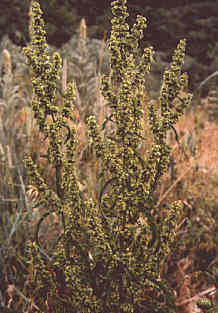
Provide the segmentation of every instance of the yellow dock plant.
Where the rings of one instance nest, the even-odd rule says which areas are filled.
[[[69,121],[73,121],[72,110],[75,98],[74,85],[69,82],[63,96],[62,106],[56,104],[57,82],[59,81],[62,67],[62,60],[58,53],[54,53],[52,57],[48,55],[45,29],[40,6],[36,0],[32,2],[30,12],[30,43],[24,50],[28,64],[31,68],[33,93],[32,109],[40,130],[49,143],[46,157],[55,170],[56,176],[56,190],[51,189],[41,176],[40,170],[28,154],[25,158],[25,165],[27,169],[29,184],[35,185],[40,195],[40,199],[38,205],[48,210],[39,222],[38,229],[43,218],[54,212],[59,215],[63,226],[63,231],[52,253],[48,254],[41,248],[36,231],[36,241],[29,244],[32,297],[40,312],[77,313],[127,313],[175,312],[175,300],[171,289],[161,277],[160,270],[169,254],[176,235],[176,226],[183,204],[179,201],[170,204],[166,214],[157,222],[158,209],[155,205],[154,192],[163,174],[167,171],[171,149],[166,142],[167,131],[172,128],[191,101],[191,95],[187,94],[186,98],[180,99],[179,93],[187,84],[187,75],[181,71],[185,53],[185,40],[180,41],[175,51],[169,68],[165,70],[160,91],[160,111],[156,110],[152,102],[147,103],[149,121],[153,136],[153,144],[146,160],[139,156],[138,149],[140,142],[145,140],[142,127],[143,109],[143,99],[145,91],[145,76],[149,73],[154,53],[151,47],[145,48],[141,56],[139,50],[139,42],[143,37],[143,31],[147,25],[146,17],[138,16],[131,30],[126,22],[128,16],[126,0],[112,1],[112,29],[108,43],[111,70],[110,75],[102,78],[101,87],[102,93],[112,113],[104,122],[105,128],[108,120],[113,121],[115,130],[114,135],[103,139],[102,131],[94,116],[88,116],[87,123],[89,137],[97,157],[102,164],[99,180],[103,177],[110,178],[102,185],[97,204],[93,199],[84,200],[79,188],[76,170],[75,148],[77,144],[76,131]],[[144,222],[140,222],[139,216],[143,218]]]

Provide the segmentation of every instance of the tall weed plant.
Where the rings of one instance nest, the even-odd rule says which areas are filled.
[[[42,12],[37,1],[32,2],[30,13],[30,45],[24,49],[28,64],[31,69],[33,90],[32,109],[41,133],[48,141],[48,149],[44,156],[55,171],[55,188],[51,188],[40,174],[40,170],[27,153],[25,163],[28,173],[29,184],[35,187],[39,196],[38,205],[48,210],[39,221],[34,242],[29,241],[29,271],[30,275],[29,292],[35,307],[40,312],[165,312],[175,312],[176,308],[173,290],[161,276],[162,269],[169,255],[176,236],[183,202],[177,200],[167,207],[166,214],[159,216],[159,210],[155,203],[154,194],[162,176],[168,170],[171,148],[167,143],[167,133],[183,114],[185,109],[190,103],[192,97],[188,93],[182,99],[179,94],[187,85],[187,75],[181,72],[185,54],[185,40],[180,41],[175,51],[169,68],[164,71],[159,100],[160,106],[158,111],[152,102],[147,103],[148,117],[153,138],[153,142],[146,159],[141,158],[138,152],[141,143],[147,140],[142,131],[143,105],[145,89],[145,74],[150,72],[154,52],[151,47],[144,49],[143,54],[139,56],[138,43],[143,37],[143,31],[146,27],[146,19],[139,15],[131,31],[126,21],[128,14],[125,0],[112,1],[112,29],[108,44],[111,70],[110,74],[101,78],[101,92],[111,113],[104,122],[103,129],[109,120],[114,124],[114,135],[104,137],[94,115],[87,117],[88,135],[97,159],[101,162],[101,170],[98,175],[100,189],[97,201],[91,198],[85,199],[79,188],[79,183],[76,171],[76,157],[75,153],[78,142],[75,128],[70,122],[74,121],[72,109],[75,104],[75,84],[68,83],[63,93],[61,106],[57,104],[57,86],[62,68],[62,61],[58,52],[49,57],[44,22],[41,17]],[[63,231],[57,239],[56,245],[48,252],[41,246],[38,234],[42,221],[55,211],[62,222]]]

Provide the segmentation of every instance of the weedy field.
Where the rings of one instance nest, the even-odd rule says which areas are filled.
[[[6,37],[1,44],[0,163],[0,312],[63,312],[72,313],[81,305],[72,301],[71,291],[78,297],[88,296],[83,288],[79,296],[73,288],[66,283],[66,278],[76,273],[62,273],[59,267],[62,262],[66,272],[67,254],[72,266],[74,258],[79,260],[98,276],[97,265],[101,255],[106,259],[106,253],[87,243],[85,234],[92,236],[96,230],[96,237],[103,232],[99,221],[94,219],[95,226],[86,234],[85,230],[78,235],[77,244],[84,248],[87,260],[81,261],[77,255],[77,250],[71,247],[70,253],[62,240],[68,241],[67,225],[73,216],[61,210],[52,210],[56,203],[46,195],[49,205],[46,206],[42,195],[45,181],[51,194],[57,194],[66,210],[68,206],[58,193],[58,188],[66,188],[64,179],[61,186],[57,186],[58,176],[57,165],[49,154],[52,150],[48,131],[45,137],[39,126],[39,112],[34,111],[32,100],[37,93],[37,87],[32,91],[32,74],[19,47],[14,46]],[[150,212],[147,216],[141,211],[132,220],[127,218],[123,233],[121,232],[123,220],[113,231],[133,237],[135,241],[142,240],[143,235],[156,244],[158,235],[168,217],[171,203],[180,200],[182,205],[174,231],[170,251],[159,264],[158,275],[147,278],[149,282],[143,282],[146,287],[137,294],[137,300],[146,312],[144,302],[149,304],[147,309],[151,310],[150,304],[154,301],[156,306],[156,312],[174,312],[168,301],[168,292],[164,287],[165,282],[172,292],[175,302],[175,312],[211,312],[214,305],[218,276],[218,260],[217,256],[218,238],[218,119],[211,120],[211,111],[216,110],[218,102],[210,102],[210,97],[202,98],[197,94],[174,126],[166,131],[166,144],[172,147],[168,166],[152,195],[152,199],[149,205]],[[67,122],[66,129],[74,129],[78,141],[74,151],[75,175],[77,179],[78,193],[82,203],[96,205],[93,215],[102,216],[101,200],[106,188],[108,194],[115,191],[118,185],[108,184],[110,177],[99,157],[101,152],[95,150],[95,146],[88,135],[87,117],[94,115],[102,131],[101,136],[102,142],[116,138],[117,125],[114,121],[113,109],[103,95],[101,82],[104,74],[109,76],[109,81],[115,79],[108,63],[107,43],[87,38],[84,18],[80,25],[79,35],[58,51],[62,59],[62,71],[55,90],[57,95],[52,114],[48,115],[48,129],[56,120],[55,114],[59,112],[73,116]],[[151,123],[151,106],[156,110],[156,117],[161,120],[161,94],[156,97],[148,81],[157,79],[146,74],[145,86],[140,96],[143,113],[141,121],[141,132],[143,139],[137,143],[137,160],[148,160],[155,138]],[[25,155],[30,155],[38,169],[40,185],[28,182],[30,174],[24,166]],[[74,93],[73,105],[69,112],[62,110],[67,103],[62,101],[69,82],[73,83]],[[172,102],[175,107],[184,101],[189,94],[187,86],[180,91]],[[120,312],[131,312],[133,307],[125,306],[122,299],[115,300],[114,294],[123,293],[114,287],[111,297],[116,305],[120,302],[123,306]],[[95,311],[99,312],[104,298],[98,290]],[[113,85],[114,98],[120,94],[119,79]],[[83,212],[86,225],[92,226],[92,219]],[[66,156],[70,148],[63,145],[59,152]],[[63,132],[57,144],[65,141],[67,133]],[[148,176],[155,169],[148,164]],[[159,248],[157,243],[154,250],[147,250],[155,254]],[[165,243],[168,250],[167,242],[159,238],[159,245]],[[54,52],[54,47],[47,47],[50,54]],[[116,146],[122,151],[122,140]],[[124,1],[117,1],[123,10]],[[111,226],[116,225],[116,220],[111,219]],[[122,287],[126,286],[127,282],[121,282]],[[84,307],[85,312],[90,312],[88,307]],[[99,238],[97,243],[103,250]],[[156,255],[160,258],[165,252]],[[31,246],[35,241],[37,248]],[[135,254],[140,253],[134,248]],[[195,303],[200,299],[199,306]],[[137,303],[134,313],[138,310]],[[73,183],[70,188],[74,190]]]

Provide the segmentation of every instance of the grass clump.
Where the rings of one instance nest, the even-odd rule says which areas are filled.
[[[62,68],[60,54],[54,53],[51,59],[47,52],[47,45],[41,8],[37,2],[33,0],[30,13],[30,28],[31,44],[23,49],[32,73],[33,96],[32,105],[34,116],[44,137],[48,142],[47,152],[44,156],[55,170],[55,188],[51,189],[41,175],[29,154],[25,158],[25,165],[28,171],[29,184],[35,186],[39,195],[38,206],[46,208],[47,212],[43,215],[38,224],[35,241],[29,243],[31,283],[33,302],[43,312],[175,312],[175,300],[171,288],[161,276],[161,270],[170,252],[175,239],[182,203],[178,200],[168,206],[165,215],[161,217],[155,202],[154,193],[163,174],[168,170],[171,148],[167,143],[167,132],[172,129],[191,101],[191,94],[181,98],[180,93],[187,85],[187,75],[181,73],[185,52],[185,40],[181,40],[176,49],[169,67],[164,73],[160,94],[160,110],[158,111],[150,101],[147,105],[149,122],[153,138],[152,148],[147,152],[147,159],[141,158],[138,151],[141,142],[146,141],[142,131],[143,105],[145,90],[145,74],[149,73],[152,62],[153,51],[151,47],[144,50],[143,54],[139,57],[138,43],[143,37],[143,31],[146,27],[146,19],[139,15],[131,31],[126,21],[128,14],[125,0],[112,1],[112,32],[108,43],[111,70],[109,75],[102,78],[101,91],[112,112],[103,123],[102,128],[106,128],[108,120],[114,124],[114,134],[103,138],[100,128],[94,116],[89,116],[87,122],[89,137],[97,158],[102,164],[98,178],[102,183],[97,202],[91,198],[85,199],[80,191],[76,168],[75,150],[78,143],[74,126],[69,126],[73,121],[72,108],[75,102],[75,85],[69,82],[63,93],[62,103],[57,106],[57,83],[60,78]],[[52,250],[48,252],[41,247],[38,235],[41,221],[54,212],[61,218],[63,231]]]

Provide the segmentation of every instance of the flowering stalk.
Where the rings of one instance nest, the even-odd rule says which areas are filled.
[[[49,142],[47,157],[56,171],[56,190],[51,190],[43,179],[30,157],[26,156],[26,166],[29,172],[30,183],[36,185],[41,195],[40,204],[62,216],[64,233],[50,258],[40,256],[41,249],[39,243],[30,245],[31,258],[38,287],[36,304],[45,312],[70,312],[164,312],[173,312],[175,308],[173,295],[168,285],[160,277],[161,268],[169,254],[176,235],[176,226],[182,206],[180,201],[174,202],[169,208],[167,213],[157,225],[154,215],[158,213],[153,195],[158,183],[168,167],[171,148],[166,143],[166,132],[172,128],[191,101],[191,95],[179,100],[179,92],[187,83],[187,76],[181,73],[181,67],[184,61],[185,40],[180,41],[175,51],[170,67],[164,73],[160,96],[160,116],[155,110],[152,103],[148,103],[149,119],[154,141],[147,160],[143,160],[138,154],[138,146],[142,140],[147,140],[143,136],[142,120],[143,114],[143,100],[145,89],[145,74],[149,73],[154,53],[152,48],[145,48],[139,60],[139,42],[143,37],[143,31],[147,26],[145,17],[138,16],[135,24],[130,31],[126,22],[127,14],[126,0],[118,0],[111,3],[113,16],[111,36],[108,43],[110,56],[111,71],[110,76],[103,77],[101,86],[103,95],[112,111],[110,118],[115,124],[115,135],[104,138],[94,116],[90,116],[87,121],[89,136],[95,150],[97,158],[102,161],[102,175],[111,178],[103,185],[99,195],[99,200],[97,204],[90,198],[85,202],[79,190],[75,168],[75,158],[74,153],[77,142],[75,129],[66,122],[73,119],[71,113],[74,102],[74,85],[68,84],[64,94],[62,107],[56,105],[56,86],[61,70],[61,57],[55,52],[51,60],[46,51],[47,47],[44,28],[40,7],[37,2],[33,2],[31,9],[30,44],[24,51],[32,71],[33,96],[32,107],[36,119],[41,130]],[[139,216],[143,216],[144,223],[139,222]]]

